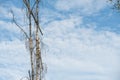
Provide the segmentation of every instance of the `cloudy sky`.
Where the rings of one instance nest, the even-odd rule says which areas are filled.
[[[120,78],[120,68],[119,70],[120,64],[119,65],[120,57],[120,21],[120,13],[115,10],[112,9],[111,3],[109,3],[105,0],[42,0],[40,6],[41,4],[40,11],[40,22],[44,35],[42,36],[43,50],[43,57],[44,61],[47,65],[48,69],[46,76],[46,80],[119,80]],[[24,21],[23,7],[22,0],[0,0],[0,80],[19,80],[23,77],[25,77],[29,74],[26,72],[30,69],[29,54],[25,46],[25,41],[23,35],[19,29],[11,22],[12,18],[10,11],[11,10],[13,10],[17,21],[22,24]],[[27,31],[27,27],[23,27],[26,31]]]

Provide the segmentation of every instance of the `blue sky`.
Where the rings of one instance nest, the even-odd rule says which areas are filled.
[[[41,2],[40,13],[40,24],[42,28],[42,30],[44,34],[42,37],[42,44],[43,42],[42,50],[44,62],[47,64],[48,70],[46,76],[46,80],[102,80],[119,80],[120,68],[119,70],[120,64],[119,65],[120,53],[120,23],[119,25],[120,17],[120,13],[115,10],[111,9],[113,7],[107,1],[103,0],[45,0]],[[25,41],[23,35],[20,30],[16,27],[16,25],[11,22],[12,17],[10,12],[11,8],[14,12],[17,20],[20,24],[24,26],[23,28],[27,31],[27,27],[24,24],[24,17],[23,10],[21,10],[21,7],[23,7],[21,0],[0,0],[0,80],[21,80],[19,79],[28,75],[27,71],[28,71],[30,67],[29,64],[29,54],[25,47]]]

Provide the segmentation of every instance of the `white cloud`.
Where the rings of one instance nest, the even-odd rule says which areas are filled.
[[[26,27],[27,21],[25,18],[25,15],[24,10],[23,10],[20,8],[18,8],[10,4],[10,6],[8,9],[8,4],[5,5],[7,6],[0,6],[1,13],[0,16],[0,27],[1,25],[0,29],[0,33],[1,39],[0,40],[8,40],[10,37],[11,39],[12,40],[19,37],[23,37],[24,35],[21,30],[17,27],[13,21],[12,22],[13,17],[10,11],[11,10],[13,10],[15,17],[15,19],[18,25],[19,25],[24,29],[26,33],[28,32],[27,29],[29,27]],[[22,36],[17,36],[17,35],[21,35]],[[26,20],[26,24],[25,22]]]
[[[91,14],[95,12],[98,12],[105,7],[107,2],[105,1],[107,0],[58,0],[56,4],[56,7],[58,10],[71,11],[75,9],[75,10],[79,10],[79,11],[84,13],[85,14]]]
[[[71,17],[57,21],[58,20],[53,20],[46,25],[47,24],[45,24],[43,41],[48,49],[46,53],[46,57],[44,57],[44,59],[48,66],[48,70],[47,79],[52,80],[57,80],[55,79],[62,80],[119,80],[119,76],[120,72],[119,67],[120,67],[119,62],[120,54],[119,56],[120,48],[120,35],[113,32],[105,31],[97,31],[90,27],[89,28],[85,28],[84,24],[82,22],[82,17],[78,16],[71,16]],[[26,51],[25,48],[24,43],[20,41],[15,38],[13,41],[4,41],[0,42],[0,53],[1,51],[0,58],[0,72],[1,70],[0,76],[1,74],[0,79],[3,78],[7,79],[16,80],[26,75],[27,75],[27,71],[29,68],[29,55]],[[59,0],[56,5],[57,9],[62,10],[66,10],[68,11],[72,9],[82,9],[82,10],[85,14],[86,12],[90,14],[96,12],[97,12],[102,9],[105,5],[105,1],[101,0],[83,0],[85,1],[79,0]],[[8,22],[4,21],[0,21],[0,25],[1,25],[0,29],[4,29],[8,30],[12,33],[18,33],[18,29],[12,24]],[[21,13],[20,9],[16,8],[14,8],[16,12],[17,15],[17,11]],[[45,18],[45,23],[49,20]],[[92,27],[96,27],[95,23]],[[57,13],[54,14],[57,15]],[[5,14],[7,13],[2,13]],[[21,15],[20,16],[21,19]]]
[[[17,16],[17,19],[21,20],[25,19],[22,17],[24,17],[23,13],[23,9],[20,8],[13,5],[14,4],[8,3],[10,4],[5,4],[1,6],[0,7],[1,12],[0,10],[1,15],[0,13],[0,18],[5,19],[11,19],[11,21],[13,16],[11,14],[11,9],[14,13],[15,17]]]
[[[119,39],[120,41],[120,35],[117,34],[113,32],[105,31],[101,31],[97,32],[92,28],[85,28],[83,27],[82,18],[80,17],[71,17],[69,18],[64,20],[58,21],[54,21],[48,24],[44,29],[44,35],[43,42],[47,45],[48,51],[46,54],[46,58],[45,56],[44,59],[48,66],[48,71],[47,78],[50,79],[54,80],[59,79],[66,80],[64,79],[75,80],[73,79],[80,80],[85,80],[87,79],[92,80],[96,79],[101,80],[118,80],[117,75],[120,73],[119,68],[119,60],[120,44]],[[29,64],[29,57],[25,50],[23,42],[19,41],[20,40],[16,40],[11,42],[5,42],[7,41],[0,42],[0,52],[2,52],[2,54],[0,54],[1,59],[0,57],[1,64],[0,68],[2,71],[1,75],[5,75],[0,78],[11,77],[10,80],[15,80],[19,78],[24,76],[24,72],[26,76]],[[3,73],[6,73],[11,75],[7,76]],[[14,70],[14,71],[11,70],[15,69]],[[20,54],[19,56],[17,55]]]
[[[0,74],[0,78],[1,80],[5,80],[7,79],[12,80],[21,79],[23,77],[27,76],[27,71],[30,69],[29,64],[29,54],[26,52],[25,47],[23,43],[24,42],[22,42],[18,40],[13,40],[15,41],[4,41],[0,42],[0,72],[1,70]]]
[[[13,40],[18,38],[23,39],[24,39],[24,35],[20,29],[13,23],[8,21],[9,22],[1,20],[0,21],[0,37],[1,35],[0,41],[9,40]],[[23,27],[24,30],[27,28]],[[27,31],[26,30],[26,32],[27,32]],[[19,35],[19,36],[18,37],[18,35]]]
[[[11,32],[12,33],[18,33],[19,31],[18,32],[19,28],[17,27],[16,26],[14,23],[5,21],[0,20],[0,25],[1,25],[0,29],[3,30],[7,30]]]
[[[49,51],[46,53],[48,54],[47,61],[46,61],[48,64],[48,75],[54,74],[55,73],[57,77],[63,80],[67,78],[71,80],[75,80],[73,79],[80,80],[85,80],[87,79],[92,80],[96,79],[101,80],[118,80],[117,76],[116,75],[120,73],[119,67],[120,67],[119,63],[120,41],[119,43],[120,37],[120,35],[117,34],[113,32],[105,31],[97,31],[92,28],[88,28],[82,27],[80,27],[85,25],[82,25],[82,19],[80,18],[74,17],[73,19],[72,17],[65,20],[59,21],[54,21],[47,25],[47,26],[44,30],[45,32],[43,41],[48,45]],[[54,80],[57,78],[51,76],[49,76]],[[53,55],[57,55],[58,56],[53,56]],[[65,75],[66,75],[65,78],[63,76]],[[87,76],[88,78],[84,77]],[[60,76],[57,75],[61,75],[61,77]],[[78,23],[80,24],[75,24]]]

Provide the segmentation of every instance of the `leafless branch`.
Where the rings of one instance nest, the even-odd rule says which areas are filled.
[[[28,71],[29,75],[30,76],[21,78],[21,80],[25,79],[32,80],[43,80],[44,75],[45,71],[45,69],[42,59],[41,49],[40,42],[41,42],[40,35],[43,35],[42,31],[39,24],[40,24],[39,19],[39,4],[40,0],[33,0],[34,2],[33,6],[31,3],[31,0],[23,0],[23,4],[25,5],[27,19],[29,24],[28,26],[29,30],[28,31],[29,33],[27,34],[23,28],[23,27],[20,26],[17,22],[14,15],[13,11],[11,11],[13,17],[13,21],[17,26],[25,35],[27,38],[27,42],[29,47],[28,51],[29,50],[30,55],[31,69]],[[35,30],[35,34],[34,32]]]
[[[12,19],[16,26],[23,32],[25,36],[29,39],[29,37],[23,28],[16,22],[14,14],[12,10],[11,9],[11,13],[13,17],[13,19]]]
[[[27,8],[29,13],[31,14],[33,18],[35,23],[36,23],[37,25],[38,21],[35,16],[33,12],[32,11],[34,7],[36,3],[36,0],[35,2],[32,8],[32,9],[30,9],[29,4],[27,0],[23,0],[23,1],[25,4],[26,8]],[[41,35],[43,35],[42,31],[40,27],[38,27],[39,31],[40,31]],[[41,0],[37,1],[40,2],[40,1]]]

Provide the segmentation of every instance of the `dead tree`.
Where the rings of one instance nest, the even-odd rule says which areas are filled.
[[[30,55],[30,62],[31,68],[28,73],[29,73],[29,80],[43,80],[44,76],[44,74],[46,71],[45,66],[43,64],[41,50],[41,45],[40,47],[41,40],[40,36],[44,35],[43,34],[42,31],[40,27],[39,18],[39,6],[40,0],[29,0],[23,0],[24,5],[26,10],[26,18],[28,22],[28,24],[29,30],[25,31],[23,28],[23,26],[20,26],[18,22],[17,24],[17,20],[15,18],[14,13],[15,12],[11,11],[13,15],[13,21],[17,26],[24,34],[26,38],[28,44],[28,48]],[[32,3],[35,3],[33,4],[31,4],[31,3],[31,1],[32,1]]]

